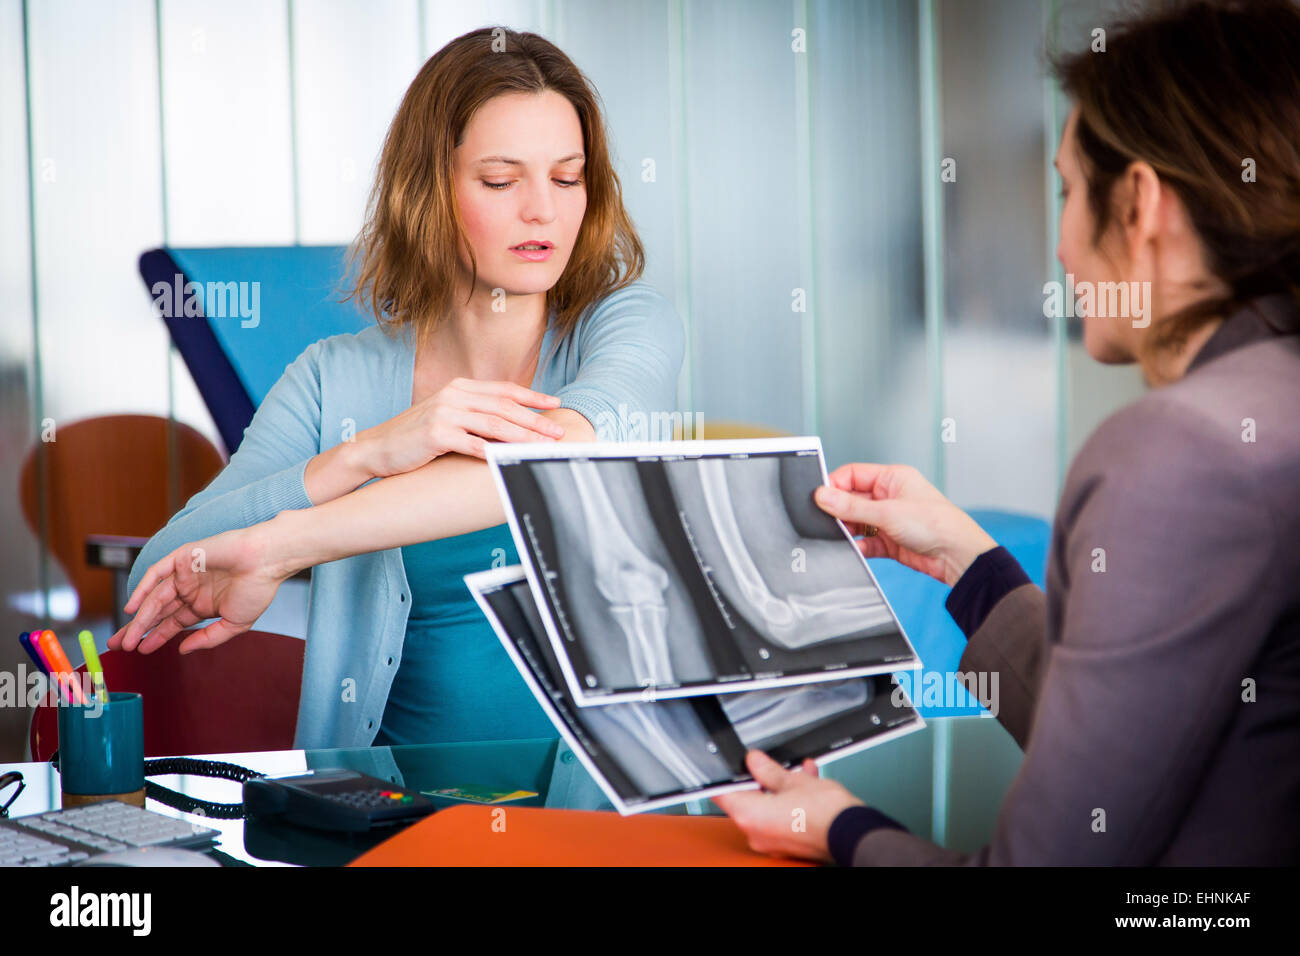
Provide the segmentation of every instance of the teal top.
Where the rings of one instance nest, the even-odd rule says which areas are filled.
[[[465,573],[516,564],[519,560],[508,526],[503,524],[467,534],[401,548],[412,601],[399,663],[375,744],[382,745],[556,737],[557,733],[524,682],[463,581]]]

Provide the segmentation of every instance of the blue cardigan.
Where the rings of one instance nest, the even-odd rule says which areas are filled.
[[[357,333],[332,336],[310,345],[286,370],[258,408],[239,447],[222,472],[151,538],[131,570],[128,593],[132,592],[148,567],[181,545],[229,530],[268,521],[282,510],[312,508],[303,483],[307,460],[341,442],[342,438],[386,421],[411,406],[415,350],[406,337],[390,337],[376,325]],[[304,668],[294,748],[368,747],[378,731],[396,668],[403,642],[412,600],[399,547],[329,562],[313,569]],[[647,439],[646,423],[677,408],[676,387],[683,354],[683,328],[672,304],[641,281],[601,299],[583,315],[572,334],[556,341],[554,324],[545,333],[533,388],[562,398],[561,407],[577,410],[592,422],[598,440]]]

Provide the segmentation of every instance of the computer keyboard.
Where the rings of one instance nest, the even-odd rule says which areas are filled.
[[[12,819],[0,819],[0,867],[13,866],[39,867],[69,865],[97,854],[140,847],[169,847],[194,848],[212,844],[220,834],[217,830],[192,824],[180,819],[112,800]]]

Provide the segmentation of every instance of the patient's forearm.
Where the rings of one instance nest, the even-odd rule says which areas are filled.
[[[488,465],[481,459],[447,453],[413,471],[375,481],[309,509],[282,511],[277,517],[256,528],[267,537],[267,562],[286,577],[300,570],[345,557],[464,534],[501,524],[506,517]],[[555,409],[541,413],[565,428],[564,441],[591,441],[596,438],[592,425],[579,413],[570,409]]]
[[[353,491],[375,476],[369,469],[359,445],[354,442],[345,442],[315,456],[308,462],[304,474],[304,484],[308,497],[314,505],[321,505]]]
[[[451,454],[442,456],[416,470],[377,481],[313,508],[283,511],[261,529],[269,536],[268,559],[274,568],[288,575],[304,568],[355,555],[468,533],[504,522],[504,512],[487,464],[479,459]]]

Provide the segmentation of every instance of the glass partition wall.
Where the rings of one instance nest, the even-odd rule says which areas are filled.
[[[1097,367],[1083,352],[1076,327],[1043,317],[1043,283],[1056,278],[1057,185],[1050,163],[1067,106],[1044,71],[1047,46],[1082,47],[1120,3],[1019,0],[568,0],[282,0],[0,0],[0,173],[2,262],[0,504],[5,514],[2,669],[19,668],[18,632],[48,625],[63,637],[89,627],[102,650],[113,623],[84,616],[39,519],[29,527],[18,494],[24,460],[42,468],[44,434],[81,419],[120,413],[151,414],[189,425],[220,447],[217,432],[137,273],[138,254],[155,246],[342,245],[358,231],[382,138],[402,93],[424,60],[451,38],[477,26],[500,24],[549,36],[585,71],[601,94],[624,198],[647,250],[646,280],[674,302],[688,333],[676,411],[708,432],[733,422],[822,437],[829,467],[853,460],[911,462],[961,505],[1051,518],[1068,458],[1102,417],[1139,394],[1136,370]],[[906,747],[831,771],[935,838],[963,847],[982,843],[1020,754],[994,720],[940,720]],[[30,713],[24,705],[0,707],[0,761],[24,758]],[[890,792],[879,770],[895,760],[929,784]],[[970,794],[958,813],[946,798]]]

